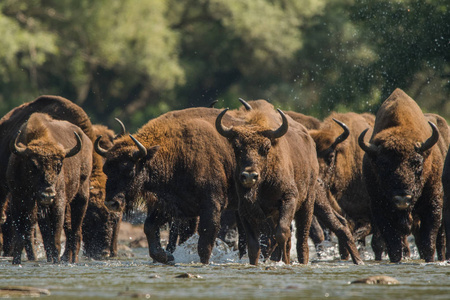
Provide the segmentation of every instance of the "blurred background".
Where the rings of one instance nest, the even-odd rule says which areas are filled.
[[[43,94],[60,95],[73,101],[85,109],[94,123],[102,123],[115,127],[114,117],[122,118],[131,133],[150,119],[170,110],[196,106],[205,106],[217,99],[216,107],[238,107],[238,97],[246,99],[266,99],[285,110],[293,110],[321,118],[333,111],[374,112],[396,87],[401,88],[420,104],[424,111],[438,113],[450,120],[450,41],[450,4],[448,0],[326,0],[60,0],[0,0],[0,115]]]

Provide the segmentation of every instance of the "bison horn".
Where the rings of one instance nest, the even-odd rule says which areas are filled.
[[[215,122],[216,130],[223,136],[227,138],[231,138],[233,135],[233,133],[232,128],[229,128],[223,125],[222,123],[222,119],[228,110],[228,108],[226,108],[218,115]]]
[[[239,100],[245,108],[248,112],[249,111],[253,109],[252,108],[250,104],[243,99],[241,98],[239,98]]]
[[[126,130],[125,126],[121,120],[117,118],[114,119],[120,124],[121,128],[121,133],[117,134],[114,139],[124,136],[126,132]]]
[[[94,143],[94,149],[100,156],[105,157],[108,152],[108,151],[102,148],[99,144],[100,141],[102,137],[101,135],[99,136],[98,136]]]
[[[277,109],[282,118],[282,124],[278,129],[273,131],[269,131],[268,137],[272,139],[276,139],[281,137],[287,133],[288,129],[289,128],[287,119],[284,113],[279,109]]]
[[[341,143],[347,139],[350,133],[349,128],[343,123],[333,118],[333,122],[334,121],[340,126],[341,126],[344,131],[341,135],[338,136],[331,146],[334,149],[337,145]]]
[[[417,152],[422,153],[428,150],[429,149],[438,142],[439,138],[439,132],[437,128],[436,129],[436,125],[429,121],[428,122],[432,129],[432,134],[430,138],[429,138],[423,143],[421,145],[417,150]]]
[[[208,107],[210,108],[214,108],[215,104],[219,101],[217,100],[215,100],[211,102]]]
[[[74,131],[74,132],[77,142],[76,146],[75,146],[71,149],[66,150],[65,158],[67,158],[71,157],[75,155],[80,151],[82,146],[82,142],[80,137],[77,132]]]
[[[15,154],[18,155],[23,154],[26,149],[26,147],[21,147],[17,145],[17,140],[21,132],[20,129],[16,134],[14,138],[10,141],[10,151]]]
[[[147,154],[147,149],[135,138],[130,134],[130,137],[136,145],[138,147],[139,151],[135,153],[135,158],[137,159],[145,157]]]
[[[378,147],[373,144],[364,141],[364,139],[365,135],[369,129],[369,127],[362,132],[358,138],[358,143],[362,150],[367,153],[367,154],[372,155],[376,154],[378,150]]]

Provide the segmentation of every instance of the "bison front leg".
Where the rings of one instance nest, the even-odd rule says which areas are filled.
[[[66,215],[65,224],[66,222],[66,234],[67,238],[66,243],[66,250],[62,258],[63,261],[74,263],[78,262],[78,254],[80,249],[82,236],[82,225],[84,217],[86,212],[88,201],[88,190],[89,188],[87,181],[82,192],[78,193],[74,198],[69,205],[70,209],[66,210],[70,212],[70,217]]]
[[[281,251],[281,257],[282,261],[286,264],[290,264],[290,250],[291,228],[291,224],[294,218],[296,207],[296,199],[293,197],[282,201],[279,213],[279,217],[277,226],[275,230],[275,239]],[[301,248],[304,249],[304,240],[306,240],[306,248],[307,256],[309,256],[308,247],[307,242],[309,234],[309,230],[312,220],[312,204],[310,208],[306,208],[307,205],[303,205],[304,211],[300,212],[301,218],[301,224],[299,224],[301,228],[300,238],[302,243]],[[308,259],[307,257],[306,262],[307,264]],[[297,233],[297,238],[299,236]]]
[[[259,230],[251,225],[246,217],[241,216],[241,222],[242,226],[244,229],[245,233],[248,252],[248,255],[250,264],[254,265],[258,265],[261,249],[259,239]]]
[[[199,234],[198,248],[198,252],[200,259],[201,263],[208,264],[219,230],[220,224],[220,217],[221,215],[219,210],[215,208],[201,212],[198,230]]]
[[[373,226],[373,232],[372,236],[371,245],[375,257],[375,261],[381,261],[382,259],[382,255],[385,250],[386,246],[379,230],[376,226]]]
[[[396,230],[394,226],[387,220],[379,216],[377,218],[377,225],[380,230],[381,234],[386,246],[389,258],[392,263],[397,263],[401,261],[402,257],[402,234]],[[384,222],[380,220],[385,220]]]
[[[60,262],[61,240],[61,235],[63,226],[64,216],[64,209],[57,205],[51,207],[44,213],[40,215],[38,220],[39,226],[41,232],[48,262],[58,263]]]
[[[27,247],[28,260],[35,260],[36,258],[35,252],[33,246],[33,228],[36,221],[36,211],[30,211],[20,207],[23,202],[19,200],[12,203],[11,211],[11,215],[13,223],[14,236],[13,249],[13,264],[20,264],[22,252],[25,246]]]
[[[413,232],[418,250],[421,258],[428,262],[433,262],[436,248],[436,242],[441,220],[441,215],[439,211],[433,211],[433,213],[423,214],[421,217],[420,227],[419,227],[418,231]],[[425,211],[431,212],[431,210],[422,210]]]
[[[149,213],[145,221],[144,226],[144,232],[147,238],[149,250],[149,256],[157,262],[168,264],[167,263],[174,261],[174,256],[170,253],[165,251],[162,247],[160,241],[160,227],[168,222],[168,218],[162,217],[156,209]]]
[[[303,264],[307,264],[309,260],[309,253],[308,240],[309,232],[312,220],[314,204],[314,198],[310,199],[307,199],[300,208],[295,215],[296,226],[297,250],[297,254],[299,263]]]
[[[109,221],[113,224],[111,225],[112,229],[112,235],[110,247],[110,257],[117,257],[118,253],[118,238],[120,229],[120,225],[122,220],[122,213],[110,212],[109,213]]]

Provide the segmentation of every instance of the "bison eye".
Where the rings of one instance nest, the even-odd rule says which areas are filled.
[[[331,151],[325,158],[325,160],[327,164],[327,165],[331,165],[335,157],[335,151]]]
[[[412,160],[411,163],[410,162],[412,168],[413,168],[416,175],[416,176],[420,176],[422,174],[423,170],[423,160],[420,156],[419,158],[415,159]]]
[[[32,169],[32,172],[35,172],[39,170],[39,163],[37,161],[33,160],[31,160],[30,164],[29,162],[30,168],[31,171]]]
[[[272,146],[272,145],[269,139],[265,140],[263,144],[259,147],[258,151],[259,155],[263,156],[267,156]]]
[[[56,165],[56,170],[58,174],[61,170],[62,168],[62,162],[57,162]]]
[[[260,146],[258,153],[259,151],[259,155],[263,156],[267,156],[271,147],[270,145],[265,145],[261,147]]]

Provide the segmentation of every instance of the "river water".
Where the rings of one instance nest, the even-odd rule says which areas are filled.
[[[46,262],[42,252],[37,262],[27,262],[25,258],[22,265],[12,266],[10,257],[0,260],[0,286],[30,286],[48,289],[51,294],[42,298],[55,299],[125,299],[134,297],[160,299],[326,299],[450,299],[450,266],[447,262],[433,263],[425,263],[418,259],[417,250],[413,247],[413,257],[398,264],[390,264],[387,258],[381,262],[373,262],[373,253],[367,248],[361,250],[366,265],[357,266],[348,261],[339,261],[336,244],[332,241],[325,244],[326,252],[318,259],[311,244],[310,264],[304,265],[269,262],[254,266],[249,265],[246,257],[239,261],[237,252],[231,250],[224,244],[218,241],[209,265],[200,265],[196,251],[196,236],[183,246],[179,246],[175,252],[176,264],[169,266],[151,262],[146,248],[137,248],[132,250],[132,257],[122,257],[105,261],[96,261],[83,258],[76,264],[51,264]],[[400,283],[396,285],[382,285],[350,284],[351,281],[374,275],[386,275],[396,278]],[[295,261],[295,251],[291,252]]]

